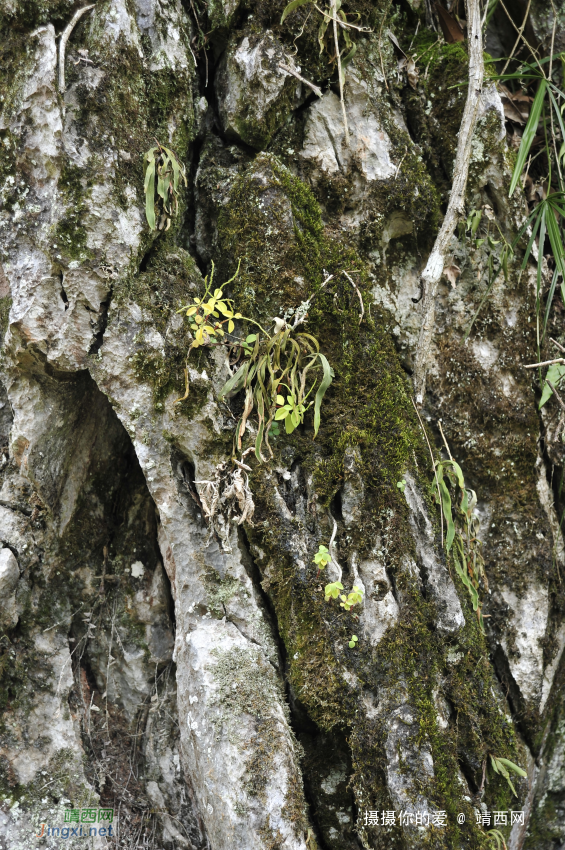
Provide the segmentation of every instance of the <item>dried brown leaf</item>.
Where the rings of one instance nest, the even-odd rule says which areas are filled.
[[[465,37],[462,29],[457,20],[438,2],[436,2],[435,7],[445,41],[450,44],[464,41]]]
[[[418,88],[417,87],[419,76],[419,72],[415,63],[414,59],[410,57],[407,62],[406,69],[409,85],[414,89]]]
[[[444,267],[443,274],[448,279],[451,284],[452,288],[456,288],[457,279],[461,274],[461,269],[453,263],[448,266]]]

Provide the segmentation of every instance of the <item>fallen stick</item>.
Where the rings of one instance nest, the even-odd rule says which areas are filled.
[[[73,30],[80,19],[84,14],[93,8],[95,4],[91,4],[77,10],[69,23],[60,36],[59,51],[59,90],[62,95],[65,90],[65,51],[68,40]]]
[[[428,364],[432,339],[435,323],[435,302],[447,252],[456,226],[464,211],[464,200],[471,154],[471,145],[479,108],[484,72],[480,5],[479,0],[467,0],[468,45],[469,53],[469,82],[467,98],[459,133],[453,180],[447,211],[426,266],[421,276],[421,296],[424,300],[423,309],[423,317],[415,357],[415,366],[413,380],[417,404],[422,404],[424,399]]]

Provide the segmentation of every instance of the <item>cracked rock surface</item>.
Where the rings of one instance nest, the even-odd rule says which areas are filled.
[[[317,10],[302,5],[280,25],[283,3],[151,0],[100,0],[77,22],[66,43],[64,91],[60,87],[59,37],[79,6],[71,0],[12,0],[0,10],[0,333],[0,842],[5,850],[59,846],[68,811],[114,808],[114,834],[96,834],[91,846],[164,850],[412,850],[486,847],[481,812],[523,810],[523,824],[501,826],[509,847],[551,850],[565,844],[565,707],[563,685],[565,547],[562,538],[564,452],[554,399],[538,412],[539,385],[522,366],[535,356],[535,266],[520,275],[521,256],[511,261],[508,279],[498,278],[466,345],[462,338],[488,286],[488,249],[456,235],[450,255],[460,274],[440,287],[427,398],[417,417],[409,381],[421,318],[417,284],[445,208],[465,93],[466,53],[462,45],[436,44],[413,87],[379,30],[390,28],[408,49],[420,14],[420,50],[438,41],[426,28],[424,9],[383,21],[384,4],[361,4],[357,53],[345,72],[344,105],[351,136],[347,146],[335,67],[319,52]],[[242,450],[234,451],[234,431],[244,411],[244,393],[220,396],[238,354],[224,345],[196,347],[180,307],[202,296],[213,269],[215,283],[245,317],[237,334],[307,311],[306,326],[335,371],[315,436],[311,411],[293,434],[271,434],[272,457],[256,458],[257,414],[241,429]],[[488,584],[481,585],[485,632],[445,544],[430,455],[448,457],[437,422],[474,493]],[[519,191],[507,198],[512,168],[499,92],[485,85],[470,167],[467,209],[488,209],[510,241],[521,225],[527,207]],[[156,141],[174,151],[187,173],[170,227],[150,231],[145,214],[143,155]],[[362,590],[363,602],[347,611],[323,589],[334,581]],[[515,777],[516,799],[489,757],[504,757],[528,769],[526,778]],[[534,2],[531,25],[543,41],[551,25]],[[332,556],[323,572],[312,561],[321,544]],[[84,847],[84,839],[68,834],[65,847]],[[551,334],[563,342],[564,330],[556,321]],[[295,73],[321,87],[320,98]]]

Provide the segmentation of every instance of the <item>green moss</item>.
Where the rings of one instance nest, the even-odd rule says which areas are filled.
[[[69,161],[62,165],[59,185],[66,207],[65,215],[58,222],[52,234],[53,247],[62,252],[67,260],[86,260],[93,254],[87,247],[87,233],[83,220],[89,209],[88,195],[93,184],[93,175],[84,169],[78,167]]]
[[[4,8],[0,9],[0,29],[11,27],[23,30],[30,30],[49,23],[60,26],[65,23],[72,14],[74,6],[73,0],[15,0],[4,5]]]
[[[245,313],[261,321],[314,295],[306,329],[316,336],[335,371],[335,379],[323,402],[320,432],[314,442],[311,419],[291,436],[276,439],[276,464],[298,463],[305,474],[312,473],[318,511],[331,504],[345,477],[344,458],[347,447],[357,448],[358,470],[365,488],[362,512],[356,524],[355,539],[338,538],[340,563],[348,564],[353,547],[358,558],[368,557],[380,540],[387,569],[401,599],[401,621],[389,631],[374,651],[362,640],[357,650],[347,650],[347,637],[357,629],[352,610],[349,614],[325,602],[314,566],[298,569],[292,542],[295,533],[308,537],[309,531],[297,519],[284,523],[273,495],[272,479],[260,466],[253,472],[252,485],[256,503],[257,526],[248,532],[258,552],[264,553],[260,563],[289,660],[289,677],[294,693],[320,727],[348,737],[353,761],[353,783],[359,808],[392,809],[386,789],[385,728],[368,720],[364,706],[358,713],[363,683],[373,692],[404,680],[409,703],[416,714],[419,741],[432,749],[435,777],[428,792],[436,806],[447,811],[450,824],[443,846],[481,848],[483,835],[476,827],[473,813],[453,779],[462,763],[471,784],[480,785],[483,761],[490,752],[520,761],[511,721],[506,718],[488,659],[488,649],[463,588],[459,587],[467,623],[457,639],[465,660],[454,668],[445,657],[451,645],[436,630],[437,613],[432,602],[426,601],[403,564],[408,553],[416,561],[406,502],[396,485],[408,469],[416,479],[434,516],[426,445],[410,401],[411,391],[392,342],[388,316],[371,305],[370,284],[363,262],[354,250],[323,229],[318,206],[310,190],[271,157],[261,156],[237,181],[219,219],[219,260],[228,275],[241,257],[241,273],[232,286],[235,303]],[[446,731],[438,727],[434,691],[439,680],[445,680],[444,693],[456,708],[457,722]],[[494,779],[486,791],[489,804],[511,809],[508,787]],[[365,304],[365,320],[360,326],[358,297],[342,270],[351,270]],[[466,824],[459,828],[455,817],[460,810],[467,814]],[[330,286],[319,288],[325,273],[335,275]],[[343,675],[343,669],[357,676],[358,687]],[[312,558],[319,542],[312,541]]]
[[[466,97],[466,84],[468,77],[468,55],[462,43],[451,44],[437,43],[428,30],[423,29],[414,40],[413,52],[422,58],[417,64],[421,75],[417,91],[407,86],[403,91],[409,127],[416,140],[423,148],[425,162],[432,180],[445,196],[451,188],[451,177],[457,142],[457,138]]]
[[[226,615],[225,604],[235,596],[242,592],[242,585],[239,580],[229,576],[223,579],[216,573],[205,576],[205,584],[207,592],[207,606],[214,616],[221,619]]]
[[[139,323],[139,332],[135,340],[137,349],[131,360],[137,379],[152,386],[154,404],[157,410],[162,410],[164,402],[172,392],[180,399],[185,395],[185,369],[187,365],[196,371],[210,370],[210,352],[204,349],[194,350],[187,361],[188,350],[190,345],[189,328],[183,317],[179,316],[174,331],[171,321],[179,307],[204,290],[204,282],[193,258],[186,252],[174,244],[174,236],[165,235],[155,248],[147,264],[147,270],[138,274],[130,274],[114,291],[114,301],[118,305],[135,302],[142,311],[143,317]],[[205,378],[190,380],[189,397],[176,405],[175,409],[180,414],[190,417],[206,403],[210,389],[209,383]],[[145,330],[153,333],[157,330],[163,338],[163,350],[156,349],[145,343]]]

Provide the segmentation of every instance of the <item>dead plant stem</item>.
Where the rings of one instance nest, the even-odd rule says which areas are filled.
[[[480,6],[480,0],[467,0],[468,41],[469,59],[469,83],[466,103],[459,133],[452,188],[446,214],[425,268],[421,276],[421,288],[423,299],[423,315],[416,353],[413,382],[417,404],[422,404],[425,396],[426,378],[435,323],[435,304],[446,255],[457,224],[464,211],[464,202],[471,152],[471,145],[479,108],[484,75],[484,66]]]

